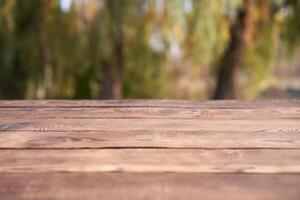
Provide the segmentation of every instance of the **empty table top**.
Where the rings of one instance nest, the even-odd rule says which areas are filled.
[[[195,101],[173,100],[109,100],[105,101],[89,100],[73,101],[59,100],[37,101],[15,101],[0,101],[0,199],[84,199],[88,200],[105,199],[111,200],[118,199],[165,199],[169,200],[184,199],[204,199],[208,200],[227,199],[233,200],[248,199],[300,199],[300,101]]]

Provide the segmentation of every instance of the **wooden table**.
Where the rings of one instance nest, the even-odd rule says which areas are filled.
[[[270,199],[287,200],[300,200],[300,101],[261,101],[255,102],[217,101],[134,100],[114,101],[0,101],[0,200],[29,199],[56,199],[115,200],[120,199],[137,200],[158,200],[197,199],[214,200],[218,199],[241,200],[266,200]]]

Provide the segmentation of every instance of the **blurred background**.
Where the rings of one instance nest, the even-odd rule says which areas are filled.
[[[300,98],[300,0],[295,0],[0,0],[0,99],[106,99],[135,98],[208,99],[265,99]]]

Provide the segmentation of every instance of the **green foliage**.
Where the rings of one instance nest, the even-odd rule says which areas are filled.
[[[179,87],[186,75],[191,83],[199,80],[201,72],[207,73],[206,80],[214,80],[214,71],[230,39],[230,27],[235,19],[237,11],[243,4],[243,0],[112,0],[99,0],[73,1],[70,10],[65,11],[60,8],[60,0],[0,0],[0,98],[86,98],[99,98],[101,94],[102,82],[106,76],[105,69],[122,66],[123,98],[156,98],[207,97],[211,94],[204,89],[198,91],[197,95],[191,94],[187,91],[178,91],[175,87]],[[270,1],[269,7],[270,19],[262,23],[260,1],[256,1],[254,17],[255,21],[254,25],[256,33],[251,45],[246,49],[246,54],[241,73],[243,78],[240,84],[245,98],[254,98],[264,86],[273,70],[276,46],[280,35],[291,51],[299,41],[300,21],[300,6],[297,0],[286,1]],[[116,44],[122,44],[124,54],[120,62],[114,48]],[[205,83],[207,90],[211,90],[211,83]]]
[[[299,44],[300,40],[300,1],[296,0],[287,0],[283,6],[281,11],[285,18],[285,19],[283,23],[283,36],[285,40],[286,42],[287,40],[287,45],[290,53],[294,50],[295,50],[296,45]]]

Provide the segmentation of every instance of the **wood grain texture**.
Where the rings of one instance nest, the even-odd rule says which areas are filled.
[[[230,100],[208,101],[200,101],[178,100],[81,100],[77,101],[63,100],[0,100],[0,108],[28,108],[37,107],[50,108],[48,107],[62,108],[85,107],[83,108],[94,107],[156,107],[195,108],[213,108],[224,109],[237,108],[241,109],[262,108],[282,108],[295,107],[299,108],[300,104],[300,100],[279,100],[257,101],[244,101]]]
[[[119,199],[135,199],[139,200],[162,199],[170,200],[195,199],[217,200],[221,199],[238,200],[242,199],[249,200],[298,200],[300,195],[300,100],[284,101],[193,101],[171,100],[147,100],[69,101],[65,100],[23,101],[0,101],[0,200],[22,199],[27,200],[38,199],[85,199],[89,200],[100,199],[114,200]]]
[[[178,148],[299,148],[299,141],[300,125],[299,120],[294,119],[286,120],[218,120],[193,120],[171,119],[88,119],[30,119],[25,118],[12,121],[3,119],[0,123],[0,148],[32,148],[36,147],[41,148],[95,148],[116,147],[155,147]]]
[[[235,109],[197,108],[178,108],[148,107],[137,107],[101,108],[41,108],[37,107],[31,108],[0,108],[0,118],[8,120],[25,119],[23,118],[32,119],[39,119],[43,118],[48,119],[54,118],[61,119],[94,119],[92,118],[106,119],[112,118],[131,119],[206,119],[212,120],[217,119],[238,120],[245,119],[252,120],[275,119],[293,119],[300,120],[300,105],[299,108],[275,108],[241,109]]]
[[[257,120],[259,121],[251,120],[194,120],[172,119],[105,119],[40,119],[36,119],[34,120],[25,118],[25,119],[6,120],[6,119],[1,120],[0,125],[0,131],[37,131],[41,132],[54,131],[79,131],[83,132],[90,131],[202,131],[219,132],[221,131],[226,132],[230,131],[235,132],[239,131],[244,132],[256,132],[260,131],[267,132],[287,132],[291,131],[298,132],[300,129],[300,120],[293,119],[287,120]]]
[[[132,100],[110,101],[66,101],[50,100],[48,101],[0,101],[0,148],[115,148],[130,148],[134,147],[147,148],[151,147],[170,148],[299,148],[300,128],[300,107],[299,101],[261,101],[255,102],[233,101],[206,101],[202,102],[192,101],[166,100],[161,101],[155,100]]]
[[[255,149],[253,148],[265,149],[269,148],[276,149],[300,149],[300,132],[292,130],[272,131],[256,131],[251,132],[243,131],[179,131],[156,131],[146,130],[144,131],[96,131],[78,132],[74,131],[54,132],[22,131],[4,131],[0,132],[0,149],[4,149],[8,148],[13,149],[68,149],[85,148],[90,149],[113,148],[192,148],[221,149],[228,148],[235,149],[244,148]]]
[[[99,150],[94,149],[79,149],[75,150],[0,150],[0,172],[125,172],[183,172],[190,173],[195,172],[200,173],[300,173],[300,150],[293,150],[283,149],[277,150],[273,149],[249,150],[244,149],[234,150],[227,149],[221,150],[185,149],[106,149]]]
[[[273,175],[243,174],[217,174],[181,173],[82,173],[0,173],[0,200],[11,200],[15,199],[30,200],[40,199],[51,200],[81,199],[96,200],[102,199],[109,200],[177,200],[194,199],[217,200],[298,200],[300,195],[299,185],[300,181],[300,175],[280,174]]]

